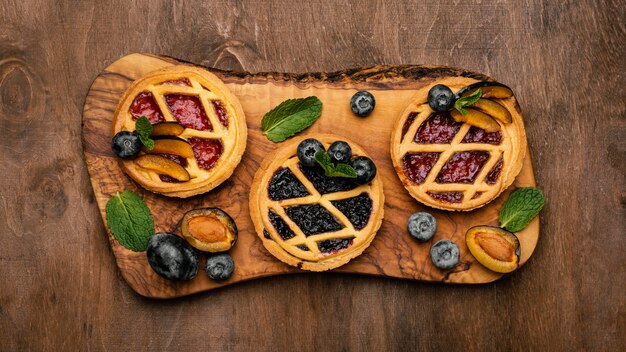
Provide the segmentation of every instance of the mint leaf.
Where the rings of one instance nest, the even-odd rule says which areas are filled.
[[[335,172],[333,176],[330,177],[332,177],[357,178],[356,170],[350,165],[342,163],[340,163],[335,166]]]
[[[454,104],[454,108],[458,110],[462,115],[466,115],[470,113],[468,111],[463,108],[474,104],[481,98],[482,94],[482,92],[480,88],[468,95],[460,98],[456,100]]]
[[[261,122],[264,133],[270,141],[277,143],[283,141],[310,126],[319,118],[322,108],[322,103],[315,95],[310,97],[298,99],[290,99],[283,102],[265,114]]]
[[[112,196],[107,203],[106,208],[106,218],[109,229],[115,238],[121,245],[130,250],[137,252],[146,250],[149,238],[154,234],[154,222],[149,209],[140,197],[131,191],[127,190],[121,193],[118,193]]]
[[[154,140],[150,138],[153,128],[151,123],[145,116],[141,116],[140,118],[136,120],[135,124],[136,132],[140,139],[142,143],[148,150],[152,150],[154,147]]]
[[[329,156],[325,151],[321,150],[316,152],[314,156],[318,164],[324,169],[326,177],[327,176],[334,172],[334,166]]]
[[[319,165],[323,168],[325,172],[325,176],[330,177],[334,177],[355,178],[357,177],[355,169],[351,166],[343,163],[339,163],[336,165],[333,164],[329,155],[324,151],[319,151],[315,153],[315,158]]]
[[[531,221],[540,211],[544,205],[544,196],[542,191],[535,188],[530,187],[518,189],[512,193],[504,204],[500,211],[499,216],[500,226],[514,233],[520,231],[528,225]]]

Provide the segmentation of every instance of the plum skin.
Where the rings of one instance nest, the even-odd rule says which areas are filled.
[[[169,280],[176,281],[187,281],[193,279],[197,274],[199,265],[198,262],[198,256],[185,240],[173,234],[165,232],[160,232],[151,237],[148,242],[146,253],[149,264],[154,271],[161,276]]]

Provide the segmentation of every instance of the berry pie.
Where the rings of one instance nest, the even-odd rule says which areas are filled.
[[[246,146],[247,130],[244,113],[238,100],[228,89],[218,77],[203,69],[188,65],[176,65],[152,72],[134,82],[124,95],[117,108],[113,121],[113,134],[122,131],[135,131],[137,118],[146,117],[153,126],[151,138],[155,141],[154,148],[149,150],[144,147],[138,156],[132,160],[120,160],[123,170],[138,183],[148,190],[168,196],[185,198],[209,191],[229,178],[240,161]]]
[[[520,171],[527,147],[526,137],[521,112],[512,91],[506,86],[493,82],[478,82],[474,79],[462,77],[448,77],[436,81],[420,90],[399,118],[392,132],[391,141],[391,155],[395,170],[404,186],[415,199],[428,206],[445,210],[466,211],[481,207],[494,199],[512,183]],[[476,99],[465,106],[464,112],[451,106],[455,103],[447,98],[458,100],[473,93]]]
[[[328,177],[319,165],[305,166],[298,155],[300,141],[304,143],[313,139],[297,138],[288,142],[266,157],[256,174],[250,191],[250,212],[257,233],[266,249],[279,260],[301,269],[313,271],[323,271],[339,267],[360,254],[369,246],[382,222],[384,197],[381,177],[375,175],[375,171],[363,182],[358,182],[358,178]],[[327,150],[332,143],[343,138],[334,135],[323,134],[306,137],[312,137],[321,143],[320,148]],[[360,160],[367,157],[365,151],[354,143],[343,139],[351,148],[352,160]]]

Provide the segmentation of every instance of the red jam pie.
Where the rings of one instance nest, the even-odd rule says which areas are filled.
[[[426,101],[430,88],[437,84],[444,84],[455,92],[476,82],[474,79],[462,77],[449,77],[437,81],[419,90],[417,94],[399,118],[392,133],[391,142],[391,155],[395,170],[404,186],[415,199],[426,205],[439,209],[466,211],[481,207],[495,198],[504,190],[511,185],[521,169],[527,146],[525,131],[521,114],[514,96],[490,98],[485,104],[497,104],[497,109],[505,108],[511,116],[510,122],[479,112],[482,119],[481,123],[489,122],[490,131],[481,128],[469,121],[460,121],[458,111],[434,111]]]
[[[144,149],[135,160],[120,160],[123,169],[127,174],[146,189],[168,196],[185,198],[209,191],[229,178],[240,161],[246,146],[247,130],[244,113],[238,100],[228,89],[218,77],[203,69],[187,65],[176,65],[152,72],[136,81],[132,85],[126,92],[119,104],[113,120],[113,135],[120,131],[135,131],[135,120],[144,116],[153,124],[153,130],[151,138],[155,140],[155,147],[151,150]]]

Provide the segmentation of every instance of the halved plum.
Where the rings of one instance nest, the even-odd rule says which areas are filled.
[[[499,124],[491,117],[488,115],[475,109],[465,108],[470,114],[465,115],[461,114],[458,110],[452,110],[451,115],[454,120],[458,122],[465,122],[472,126],[474,126],[483,129],[489,133],[498,131],[500,128]]]
[[[190,180],[190,176],[186,169],[180,165],[173,161],[165,157],[158,155],[151,154],[147,154],[139,157],[134,161],[140,167],[148,169],[153,170],[160,174],[169,176],[179,181],[186,181]]]
[[[191,145],[182,139],[176,138],[165,138],[163,139],[156,139],[152,150],[144,150],[145,152],[153,154],[172,154],[181,156],[185,158],[190,158],[194,157],[194,153]]]
[[[477,102],[472,105],[473,108],[477,109],[498,120],[504,123],[512,123],[512,116],[510,112],[504,107],[498,103],[492,100],[480,98]]]
[[[236,242],[238,235],[238,230],[235,221],[225,212],[218,208],[204,208],[192,210],[186,213],[182,221],[181,230],[184,237],[192,246],[199,250],[211,253],[228,251]]]
[[[459,90],[456,94],[457,99],[463,96],[471,95],[476,89],[480,88],[482,93],[482,98],[491,98],[502,99],[511,97],[513,94],[512,90],[507,86],[503,84],[495,82],[490,82],[485,81],[481,82],[478,82],[465,87]]]
[[[492,226],[476,226],[469,229],[466,234],[466,243],[469,249],[472,254],[480,264],[493,271],[501,273],[508,273],[517,269],[519,265],[520,253],[520,244],[518,238],[512,233],[501,228]]]
[[[183,133],[185,129],[184,125],[177,122],[168,121],[166,122],[160,122],[153,125],[153,129],[151,135],[152,136],[178,136]]]

